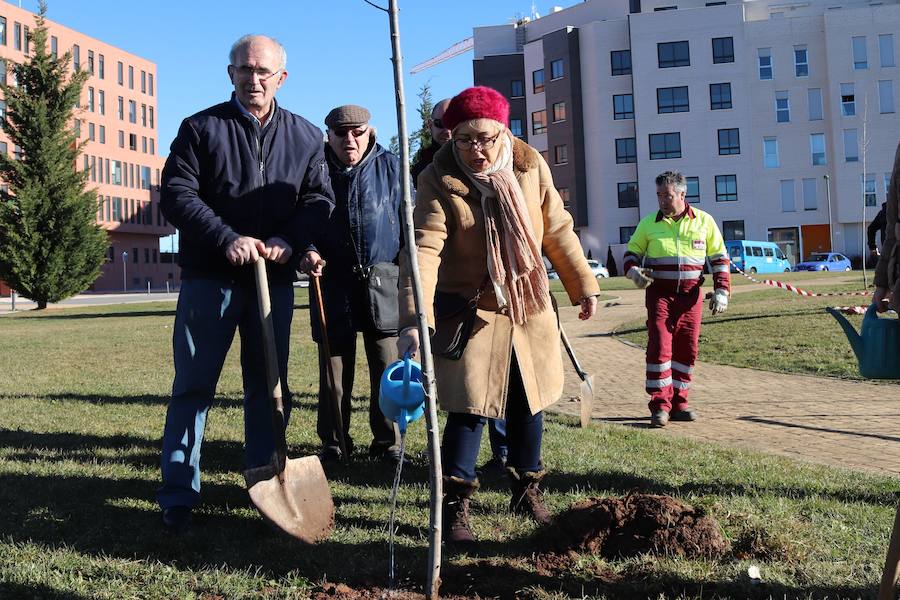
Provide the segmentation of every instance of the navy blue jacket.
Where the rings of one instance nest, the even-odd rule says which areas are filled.
[[[323,153],[321,131],[303,118],[275,105],[270,124],[264,129],[253,119],[239,110],[232,99],[191,116],[183,121],[163,170],[160,199],[162,212],[179,230],[179,260],[183,277],[213,277],[244,284],[252,281],[252,266],[233,267],[225,257],[225,248],[241,235],[264,240],[274,236],[283,238],[294,249],[291,261],[286,265],[269,264],[269,277],[274,282],[284,283],[294,280],[297,263],[326,223],[334,203],[332,190]]]
[[[402,232],[399,217],[402,198],[400,183],[400,166],[398,158],[375,142],[362,160],[349,169],[342,164],[326,144],[325,149],[329,173],[335,196],[336,204],[323,236],[316,238],[317,246],[327,263],[322,280],[324,305],[329,332],[329,340],[338,343],[352,339],[358,331],[372,331],[374,327],[369,310],[366,283],[363,275],[356,266],[368,267],[380,262],[397,262]],[[317,341],[321,341],[317,304],[313,295],[311,306],[311,321],[313,337]]]

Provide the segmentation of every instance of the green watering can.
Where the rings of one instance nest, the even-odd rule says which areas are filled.
[[[891,318],[878,318],[874,303],[865,312],[859,334],[853,325],[838,311],[830,307],[826,309],[841,325],[857,357],[860,373],[864,378],[875,379],[900,379],[900,320]]]

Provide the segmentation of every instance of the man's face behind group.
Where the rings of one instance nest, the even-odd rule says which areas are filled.
[[[253,40],[238,51],[235,57],[235,64],[229,65],[228,71],[238,99],[247,110],[258,117],[265,116],[268,112],[276,92],[282,85],[288,74],[282,67],[280,52],[275,44],[268,40],[259,38]]]

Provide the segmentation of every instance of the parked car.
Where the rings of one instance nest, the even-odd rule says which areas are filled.
[[[609,277],[608,269],[597,260],[589,259],[587,262],[595,276],[596,277],[605,278]],[[548,268],[548,278],[551,280],[558,280],[559,277],[556,271],[552,268]]]
[[[792,270],[791,264],[779,246],[775,242],[742,240],[730,240],[725,242],[731,262],[732,271],[734,272],[738,269],[750,274],[761,273],[788,272]]]
[[[850,260],[842,254],[836,253],[812,253],[805,261],[798,263],[794,270],[797,271],[849,271],[852,269]]]

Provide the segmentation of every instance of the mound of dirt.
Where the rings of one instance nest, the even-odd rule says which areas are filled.
[[[568,550],[598,554],[610,559],[631,556],[648,552],[659,555],[683,557],[719,557],[730,548],[716,520],[700,510],[669,496],[636,494],[621,498],[593,498],[576,503],[571,509],[556,518],[553,526],[544,534],[541,544],[548,551],[564,552]]]
[[[333,600],[337,599],[344,600],[425,600],[425,596],[421,593],[398,590],[388,590],[376,587],[359,589],[355,589],[344,584],[324,583],[318,591],[313,593],[312,600]],[[441,595],[441,600],[476,600],[468,596],[453,596]]]

